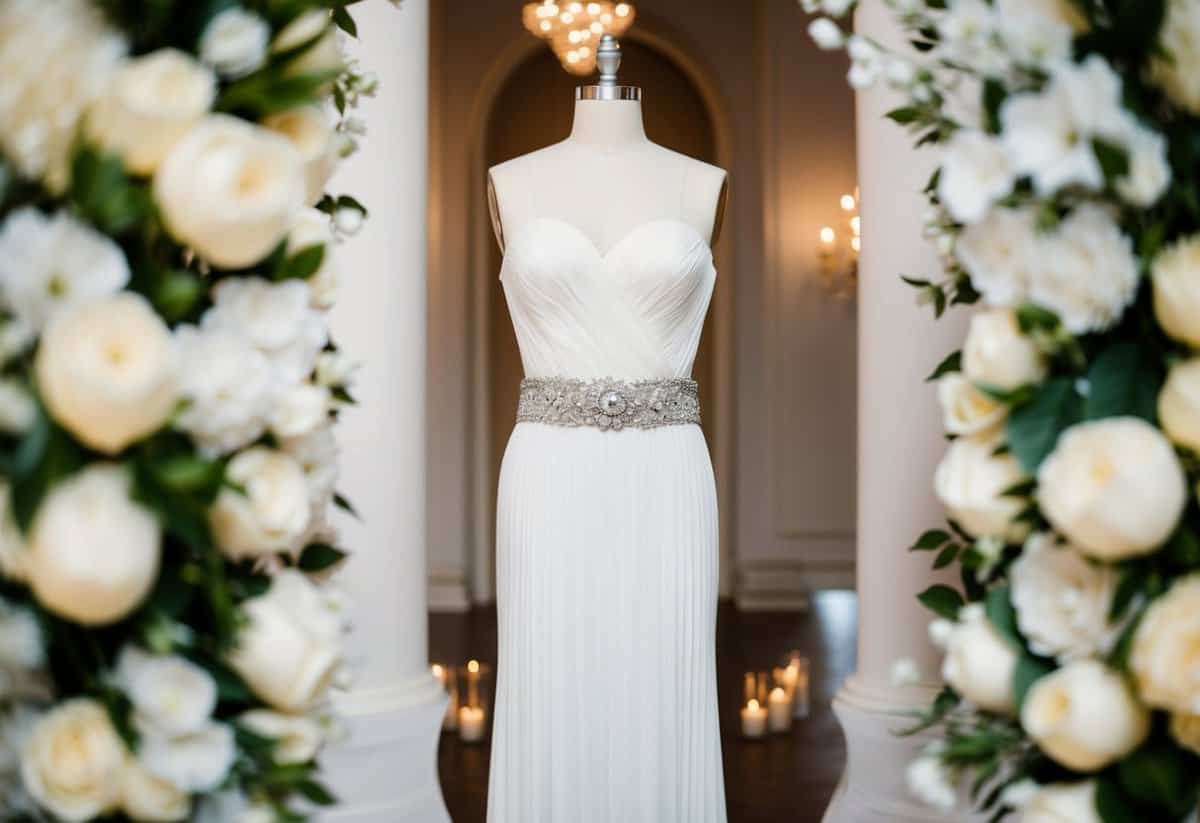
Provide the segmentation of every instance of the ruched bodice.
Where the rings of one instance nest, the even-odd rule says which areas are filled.
[[[695,228],[679,220],[661,219],[640,224],[603,253],[583,231],[556,218],[537,218],[522,225],[509,240],[500,275],[527,377],[621,378],[631,380],[690,376],[716,276],[711,249]]]

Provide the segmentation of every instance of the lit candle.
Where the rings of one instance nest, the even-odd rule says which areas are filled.
[[[463,706],[459,709],[458,720],[460,738],[463,742],[472,743],[482,741],[485,735],[485,714],[482,707],[472,706]]]
[[[757,699],[751,699],[741,711],[741,726],[743,736],[749,739],[758,739],[764,736],[766,729],[768,714],[767,709],[762,707]]]
[[[445,675],[448,683],[449,701],[443,725],[444,731],[455,731],[458,727],[458,712],[460,702],[457,675],[454,669],[447,669]]]
[[[747,702],[757,697],[757,675],[753,672],[747,672],[744,676],[744,701]]]
[[[468,691],[468,705],[473,706],[479,705],[479,692],[480,666],[479,662],[475,660],[470,660],[467,665]]]
[[[771,732],[776,733],[786,732],[790,729],[792,718],[792,701],[783,687],[775,687],[770,693],[768,701],[768,726]]]

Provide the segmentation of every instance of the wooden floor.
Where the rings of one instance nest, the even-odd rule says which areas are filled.
[[[728,604],[721,607],[718,622],[718,679],[729,823],[818,823],[840,776],[844,759],[844,741],[829,706],[833,693],[854,668],[856,613],[854,594],[829,591],[816,596],[813,610],[806,614],[773,614],[741,613]],[[742,698],[742,676],[745,671],[771,668],[779,657],[795,647],[811,659],[813,683],[811,718],[797,723],[790,734],[751,743],[738,737],[738,712]],[[486,745],[462,745],[454,735],[443,735],[439,755],[439,768],[445,800],[454,823],[484,823],[489,752]],[[461,664],[472,658],[494,664],[496,651],[495,609],[481,609],[466,615],[431,615],[430,659]]]

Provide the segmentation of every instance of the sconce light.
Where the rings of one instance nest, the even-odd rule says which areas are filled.
[[[846,223],[840,230],[828,225],[820,228],[818,251],[818,272],[821,285],[830,294],[841,299],[847,299],[853,296],[857,288],[858,260],[862,248],[861,227],[861,218],[858,212],[858,191],[856,187],[855,194],[844,194],[840,199],[840,207]]]

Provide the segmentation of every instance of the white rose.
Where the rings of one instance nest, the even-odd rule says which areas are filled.
[[[1200,647],[1200,625],[1196,618],[1200,611],[1200,575],[1193,575],[1176,582],[1166,594],[1154,601],[1146,612],[1137,630],[1130,659],[1130,668],[1135,676],[1142,699],[1150,706],[1181,714],[1200,714],[1200,660],[1193,651]]]
[[[122,289],[130,280],[130,270],[123,252],[112,240],[63,211],[47,216],[32,207],[23,207],[11,213],[0,228],[0,293],[19,321],[13,331],[27,330],[30,335],[41,330],[56,313],[98,297],[108,296]]]
[[[943,663],[942,674],[946,682],[965,699],[984,710],[1003,715],[1012,715],[1016,709],[1013,682],[1018,656],[1016,650],[990,623],[982,606],[973,603],[960,610],[959,621],[947,639],[946,656]]]
[[[79,698],[60,703],[38,721],[22,753],[21,769],[24,786],[40,805],[61,820],[81,823],[114,811],[120,801],[122,778],[127,753],[124,744],[113,727],[107,711],[101,704],[91,699]]]
[[[1103,823],[1097,809],[1096,799],[1097,785],[1095,780],[1072,784],[1051,784],[1041,787],[1025,807],[1020,818],[1020,823]]]
[[[956,221],[969,224],[979,221],[987,214],[993,203],[1011,193],[1016,179],[1004,147],[996,138],[975,130],[963,130],[956,133],[946,146],[939,177],[938,196]]]
[[[234,269],[248,267],[264,259],[284,238],[295,212],[304,201],[304,170],[301,158],[285,137],[232,116],[216,114],[207,116],[172,147],[155,173],[153,188],[165,225],[175,238],[194,249],[198,255],[219,268]]]
[[[1006,491],[1026,478],[1017,460],[1010,454],[994,454],[1001,441],[995,436],[978,435],[971,437],[960,437],[951,444],[936,471],[934,481],[936,495],[946,508],[950,517],[972,536],[1001,538],[1006,542],[1017,542],[1028,534],[1028,525],[1014,520],[1026,505],[1020,498],[1002,495]]]
[[[313,517],[315,526],[334,495],[338,474],[338,446],[330,424],[325,424],[302,436],[283,440],[280,444],[281,448],[296,461],[304,472],[308,485],[310,503],[313,508]]]
[[[271,431],[279,438],[290,438],[303,436],[312,432],[328,421],[331,401],[328,389],[314,384],[300,384],[291,389],[281,397],[271,419]]]
[[[206,454],[224,455],[249,445],[265,432],[276,395],[275,376],[267,357],[238,332],[222,327],[199,329],[193,326],[181,326],[174,331],[179,360],[179,380],[181,395],[187,403],[175,419],[176,427],[188,433]]]
[[[305,203],[310,206],[315,204],[324,196],[325,187],[337,164],[338,154],[335,133],[323,107],[311,105],[286,110],[269,116],[263,120],[263,126],[286,137],[297,151],[304,165],[306,192]]]
[[[116,74],[105,93],[94,105],[85,123],[88,136],[107,152],[120,156],[129,170],[140,175],[151,175],[169,149],[209,111],[216,94],[216,79],[211,71],[186,53],[169,47],[129,61]]]
[[[312,307],[318,309],[327,309],[332,307],[336,299],[341,277],[334,253],[334,239],[329,217],[316,209],[309,208],[300,212],[288,236],[287,254],[294,254],[308,248],[319,245],[324,246],[325,250],[320,267],[306,281],[309,288]]]
[[[960,373],[950,373],[939,379],[937,386],[939,400],[942,407],[944,427],[947,433],[955,435],[974,435],[986,433],[997,427],[1007,417],[1007,408],[976,387]]]
[[[841,28],[832,20],[828,18],[817,18],[810,23],[808,29],[809,36],[820,49],[828,51],[838,50],[844,47],[846,38]]]
[[[991,210],[982,221],[967,226],[960,236],[955,248],[955,253],[970,276],[972,285],[979,291],[988,305],[1000,308],[1013,308],[1027,299],[1032,267],[1036,264],[1038,238],[1035,213],[1031,208],[1013,209],[998,207]]]
[[[276,763],[282,765],[307,763],[315,758],[324,740],[323,731],[317,722],[306,716],[283,714],[268,710],[255,709],[239,715],[238,723],[256,735],[276,741],[272,754]]]
[[[1200,754],[1200,714],[1184,713],[1176,713],[1171,716],[1169,729],[1172,737],[1176,743],[1194,753]]]
[[[280,712],[293,713],[309,710],[325,697],[335,680],[342,663],[342,620],[321,595],[319,590],[303,573],[288,568],[275,576],[268,592],[246,602],[243,608],[249,624],[240,634],[237,647],[228,660],[261,699]]]
[[[1150,731],[1150,714],[1136,699],[1121,674],[1094,660],[1076,660],[1037,681],[1029,691],[1021,713],[1021,725],[1045,754],[1058,763],[1076,772],[1089,773],[1098,771],[1130,754],[1144,742]]]
[[[1107,654],[1115,644],[1122,626],[1111,624],[1108,616],[1120,577],[1114,568],[1089,561],[1072,546],[1057,544],[1051,534],[1035,534],[1028,540],[1021,555],[1011,567],[1011,598],[1017,614],[1018,624],[1032,651],[1039,655],[1058,658],[1059,662]]]
[[[1047,374],[1046,364],[1035,344],[1021,333],[1015,314],[1008,310],[991,310],[977,313],[972,317],[963,351],[963,373],[969,380],[983,387],[1010,392],[1025,385],[1040,383]]]
[[[37,415],[36,404],[22,382],[14,378],[0,378],[0,432],[12,435],[19,435],[25,433],[33,423]]]
[[[199,53],[202,61],[217,71],[221,76],[231,79],[238,79],[255,71],[264,64],[270,36],[270,27],[261,17],[238,6],[234,6],[219,13],[208,23],[199,41]]]
[[[1186,503],[1187,491],[1183,468],[1170,444],[1158,429],[1138,418],[1110,418],[1077,425],[1067,430],[1038,470],[1038,506],[1052,525],[1085,553],[1099,560],[1116,560],[1150,553],[1158,549],[1175,529]]]
[[[111,456],[162,427],[176,406],[177,392],[174,350],[169,330],[145,299],[133,293],[125,293],[94,301],[59,314],[48,327],[38,351],[35,366],[39,389],[50,415],[86,445]]]
[[[1172,179],[1172,172],[1168,159],[1168,148],[1166,138],[1159,132],[1143,127],[1130,116],[1129,134],[1123,141],[1129,157],[1129,172],[1116,182],[1117,191],[1128,203],[1144,208],[1152,207],[1163,196]]]
[[[277,54],[295,49],[306,43],[312,44],[286,64],[286,72],[291,75],[312,74],[340,70],[345,64],[339,33],[326,9],[313,9],[294,19],[279,32],[271,46],[271,51]]]
[[[285,383],[294,384],[307,378],[313,371],[318,356],[328,341],[328,330],[320,314],[311,308],[311,291],[306,283],[296,280],[273,283],[259,277],[223,279],[214,289],[214,307],[207,312],[202,321],[203,328],[225,327],[241,334],[267,356]]]
[[[148,771],[130,756],[127,761],[122,775],[121,790],[121,808],[133,821],[151,821],[158,823],[187,820],[192,809],[189,796],[169,782]]]
[[[257,557],[272,553],[296,550],[310,523],[308,491],[304,474],[299,465],[289,455],[264,447],[254,447],[236,455],[227,465],[226,478],[244,491],[226,488],[221,491],[210,512],[210,522],[215,540],[224,555],[234,560]]]
[[[935,754],[922,756],[911,762],[906,771],[906,783],[909,793],[926,805],[942,812],[952,812],[958,804],[958,791],[952,770]]]
[[[359,367],[359,363],[336,351],[327,351],[320,354],[317,361],[314,377],[317,383],[328,388],[348,387],[352,384],[355,373]]]
[[[117,681],[130,700],[135,711],[163,733],[177,735],[198,731],[206,726],[217,705],[217,690],[215,681],[207,671],[184,658],[172,655],[152,655],[131,645],[122,649],[117,668]]]
[[[1162,428],[1173,442],[1194,451],[1200,452],[1200,356],[1178,363],[1171,367],[1165,384],[1158,398],[1158,411]]]
[[[1164,331],[1174,339],[1188,344],[1194,348],[1200,348],[1200,235],[1194,235],[1181,240],[1158,255],[1152,266],[1152,279],[1155,314]]]
[[[126,616],[142,603],[157,577],[160,560],[160,529],[153,514],[130,499],[130,479],[127,470],[116,464],[94,463],[55,485],[37,510],[29,535],[28,573],[34,594],[45,608],[63,617],[88,626],[109,624]]]
[[[1166,5],[1166,17],[1159,32],[1159,49],[1151,65],[1151,77],[1175,104],[1194,114],[1200,114],[1200,14],[1192,0],[1169,0]]]
[[[140,738],[138,757],[140,764],[153,774],[188,793],[215,791],[226,779],[238,755],[232,728],[225,723],[209,722],[196,731],[184,734],[173,735],[164,733],[141,715],[135,713],[134,724]]]
[[[29,609],[16,606],[0,598],[0,668],[32,670],[42,667],[45,662],[45,641],[40,624],[35,616]]]

